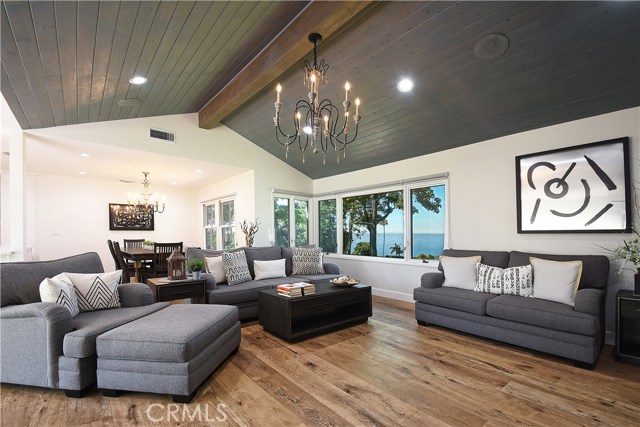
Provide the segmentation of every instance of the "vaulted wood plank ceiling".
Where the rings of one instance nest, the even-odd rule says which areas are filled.
[[[362,97],[362,119],[358,140],[347,148],[346,158],[336,163],[335,154],[327,156],[326,165],[308,153],[304,165],[298,150],[291,149],[287,162],[312,178],[321,178],[545,126],[640,105],[640,2],[434,2],[379,2],[368,5],[335,34],[325,36],[319,47],[319,56],[329,62],[329,83],[322,87],[322,95],[339,102],[345,80],[352,82],[352,94]],[[24,129],[199,111],[212,100],[226,96],[232,80],[252,79],[241,72],[273,40],[303,11],[309,2],[2,2],[1,91]],[[283,160],[285,150],[276,142],[273,121],[276,82],[283,83],[283,126],[293,129],[291,118],[296,100],[306,97],[300,67],[310,52],[281,76],[267,83],[263,90],[257,89],[230,115],[225,112],[222,123]],[[494,33],[506,34],[510,43],[507,53],[493,60],[479,59],[474,53],[475,44],[484,36]],[[409,94],[399,93],[394,86],[402,76],[411,77],[417,87]],[[131,86],[127,80],[135,74],[145,75],[150,81],[142,86]],[[121,99],[140,99],[126,106],[117,105]]]

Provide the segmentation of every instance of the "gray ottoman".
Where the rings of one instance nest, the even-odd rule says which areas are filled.
[[[172,305],[164,309],[106,332],[97,338],[97,386],[105,396],[116,396],[120,390],[171,394],[174,402],[187,403],[195,396],[198,388],[227,357],[238,350],[241,339],[240,325],[237,307],[224,305]]]

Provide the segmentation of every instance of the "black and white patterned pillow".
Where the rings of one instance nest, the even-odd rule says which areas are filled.
[[[533,297],[532,267],[528,265],[503,269],[479,263],[477,266],[477,284],[474,290],[478,292],[483,292],[495,294],[503,294],[527,297]]]
[[[321,248],[306,248],[292,247],[292,267],[293,271],[292,274],[297,275],[325,274],[322,261],[323,253]]]
[[[117,288],[122,276],[122,270],[117,270],[113,272],[95,274],[65,273],[75,288],[78,305],[80,312],[85,312],[120,307],[121,305]]]
[[[228,285],[233,285],[238,284],[252,280],[252,277],[249,270],[245,252],[242,250],[234,252],[225,252],[222,256],[225,274]]]
[[[39,287],[39,291],[42,302],[50,302],[62,305],[68,309],[73,317],[79,314],[79,309],[75,289],[64,272],[52,278],[45,278],[41,283]]]

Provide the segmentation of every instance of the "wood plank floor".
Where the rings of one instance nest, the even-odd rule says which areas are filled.
[[[368,323],[296,344],[288,344],[266,333],[255,323],[243,326],[241,349],[202,386],[196,398],[188,405],[172,404],[167,396],[142,393],[125,393],[116,398],[103,397],[96,389],[83,399],[67,399],[61,391],[22,386],[1,385],[1,426],[266,426],[515,426],[640,426],[640,368],[616,362],[609,346],[605,346],[595,371],[577,368],[567,361],[463,335],[436,327],[419,327],[414,320],[412,304],[374,297],[374,315]]]

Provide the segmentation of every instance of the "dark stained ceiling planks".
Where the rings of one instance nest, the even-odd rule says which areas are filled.
[[[358,140],[347,148],[346,158],[336,165],[335,153],[327,156],[326,167],[309,153],[303,166],[299,151],[292,149],[286,162],[314,179],[374,166],[541,127],[640,105],[640,2],[373,2],[319,44],[318,55],[329,63],[329,83],[321,88],[321,96],[339,101],[347,78],[352,84],[352,95],[362,97],[362,118]],[[238,75],[289,25],[315,28],[301,19],[309,2],[98,1],[2,2],[0,22],[1,40],[0,90],[23,128],[27,129],[150,116],[199,112]],[[284,150],[275,139],[273,123],[276,81],[283,83],[282,127],[293,129],[291,119],[295,102],[306,95],[300,68],[313,46],[309,43],[307,54],[291,61],[281,77],[261,78],[239,102],[230,97],[222,104],[222,123],[279,158],[284,159]],[[489,61],[476,58],[473,52],[477,40],[490,33],[504,33],[511,43],[505,55]],[[417,83],[412,93],[400,94],[394,85],[405,75]],[[132,86],[128,80],[136,73],[150,78],[143,86]],[[122,108],[117,102],[126,98],[142,101]]]

